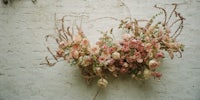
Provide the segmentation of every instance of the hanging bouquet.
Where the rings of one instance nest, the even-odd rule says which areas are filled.
[[[91,45],[86,35],[80,27],[76,26],[77,33],[75,33],[68,27],[64,27],[64,16],[61,20],[62,25],[59,29],[57,26],[57,37],[55,38],[58,44],[56,55],[48,48],[49,52],[54,56],[55,60],[62,58],[70,63],[70,64],[75,65],[79,68],[83,77],[89,82],[94,78],[98,78],[97,84],[101,87],[106,87],[108,83],[107,79],[108,75],[112,75],[116,77],[123,74],[127,74],[137,80],[145,80],[151,78],[151,77],[159,79],[163,75],[157,71],[160,65],[160,60],[164,58],[167,52],[172,60],[174,57],[174,53],[179,53],[181,58],[181,53],[183,50],[184,45],[176,41],[176,39],[180,34],[182,30],[184,18],[176,10],[178,4],[171,4],[175,6],[168,17],[167,15],[167,11],[163,8],[156,6],[154,6],[163,12],[155,16],[148,20],[138,20],[136,19],[132,20],[131,18],[122,20],[119,26],[119,29],[123,30],[122,37],[121,41],[116,41],[113,36],[113,29],[107,32],[102,32],[102,38],[101,36],[95,45]],[[160,14],[164,14],[164,20],[159,22],[155,22],[155,18]],[[179,27],[173,32],[171,32],[172,27],[175,27],[175,25]],[[46,57],[47,64],[51,66],[56,63],[50,63]],[[144,26],[140,25],[141,22],[146,23]],[[172,17],[177,18],[171,22]],[[50,38],[50,35],[46,36]]]

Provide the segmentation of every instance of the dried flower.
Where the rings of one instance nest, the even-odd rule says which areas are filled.
[[[89,46],[89,42],[87,38],[83,38],[83,39],[80,44],[81,44],[81,46],[85,47],[85,48]]]
[[[72,57],[76,59],[80,58],[79,57],[79,52],[77,50],[73,50],[71,53]]]
[[[160,72],[156,72],[160,64],[160,60],[164,58],[165,56],[163,52],[168,52],[170,57],[173,59],[175,53],[179,52],[181,57],[184,45],[179,43],[176,40],[177,36],[179,36],[181,31],[182,31],[184,18],[176,11],[176,5],[171,13],[171,15],[167,16],[165,9],[157,6],[154,7],[160,9],[164,12],[165,16],[164,21],[155,22],[155,16],[152,18],[147,20],[147,22],[145,25],[141,25],[137,19],[133,20],[128,20],[126,19],[122,20],[119,28],[127,32],[123,34],[121,41],[115,41],[114,37],[110,36],[114,33],[111,28],[110,33],[112,34],[108,34],[108,32],[102,32],[103,34],[96,43],[96,45],[90,46],[90,43],[88,39],[84,34],[81,28],[77,26],[76,31],[70,30],[70,27],[64,28],[64,16],[61,20],[61,28],[57,27],[58,37],[55,37],[58,44],[58,48],[55,56],[48,47],[48,50],[52,55],[57,62],[59,58],[63,58],[72,64],[79,66],[81,73],[87,81],[88,81],[96,77],[101,77],[97,82],[98,86],[102,87],[106,87],[108,83],[103,77],[107,77],[109,73],[115,77],[121,74],[126,74],[132,77],[137,80],[148,79],[152,77],[160,79],[162,75]],[[176,29],[175,33],[171,33],[171,29],[173,29],[173,25],[179,25],[178,22],[180,22],[180,26]],[[55,65],[48,61],[47,56],[46,58],[45,58],[49,66]],[[173,14],[175,14],[177,19],[173,20],[170,20]],[[46,38],[50,36],[49,34]]]
[[[149,69],[145,68],[144,73],[143,71],[143,75],[145,79],[149,79],[151,77],[152,73]]]
[[[102,78],[98,80],[97,84],[98,86],[103,88],[107,87],[108,83],[108,81],[106,79]]]
[[[155,69],[159,66],[159,62],[154,59],[153,59],[149,61],[149,68],[153,70],[154,69]]]
[[[78,34],[74,36],[73,41],[76,43],[80,42],[82,39],[82,37]]]
[[[96,45],[94,46],[90,48],[89,47],[89,52],[94,55],[99,54],[100,49],[99,46]]]
[[[119,52],[116,52],[112,53],[112,58],[116,60],[119,59],[120,59],[120,53]]]

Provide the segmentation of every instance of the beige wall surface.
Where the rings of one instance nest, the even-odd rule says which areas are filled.
[[[90,40],[95,42],[100,35],[97,30],[102,30],[104,31],[117,26],[118,22],[108,19],[99,20],[86,23],[90,20],[102,17],[114,17],[120,19],[122,19],[129,16],[128,10],[122,4],[120,0],[38,0],[34,3],[30,0],[12,0],[12,2],[7,5],[0,3],[0,100],[92,100],[95,94],[98,89],[95,83],[90,86],[87,85],[80,75],[78,68],[70,65],[65,62],[59,62],[53,67],[49,67],[44,65],[40,65],[40,63],[44,62],[44,57],[48,55],[50,58],[50,55],[45,46],[49,44],[52,48],[56,46],[55,40],[51,40],[46,43],[44,37],[48,34],[55,33],[54,26],[54,16],[56,12],[58,19],[65,15],[84,15],[89,16],[83,20],[82,25],[86,34]],[[200,0],[123,0],[125,4],[129,7],[132,18],[141,19],[149,18],[160,11],[152,7],[156,4],[170,9],[169,5],[175,2],[179,4],[178,10],[186,19],[184,25],[184,29],[178,40],[179,41],[185,44],[185,50],[182,58],[176,58],[172,60],[167,57],[164,59],[160,69],[163,74],[160,82],[156,81],[152,79],[144,82],[134,80],[130,78],[122,77],[115,79],[110,78],[108,87],[100,92],[96,99],[97,100],[200,100],[200,39]],[[68,20],[75,20],[80,21],[80,18],[68,17]]]

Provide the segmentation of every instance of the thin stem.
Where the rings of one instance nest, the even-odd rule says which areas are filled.
[[[57,63],[50,63],[47,57],[48,56],[45,57],[46,63],[42,63],[39,65],[45,65],[43,64],[50,66],[50,67],[55,65]]]
[[[58,60],[54,54],[52,52],[48,46],[47,48],[48,50],[56,61],[58,61]]]
[[[173,38],[175,39],[179,36],[182,31],[183,27],[183,24],[182,23],[180,29],[179,33]]]
[[[168,24],[168,21],[169,23],[171,16],[172,18],[172,15],[175,11],[177,7],[177,4],[175,3],[171,4],[174,5],[174,9],[172,10],[170,15],[168,19],[166,24]]]
[[[106,18],[111,19],[117,21],[121,21],[119,19],[112,17],[102,17],[100,18],[94,19],[87,22],[88,23],[99,20],[104,19],[108,19]]]
[[[100,86],[96,93],[94,97],[93,96],[93,100],[95,100],[101,89]]]
[[[165,20],[164,21],[164,25],[166,25],[167,13],[165,9],[161,7],[158,7],[156,4],[154,7],[162,10],[164,13]]]
[[[129,18],[131,22],[132,19],[130,18],[132,17],[129,7],[121,0],[120,0],[123,6],[125,6],[125,7],[127,10],[129,14],[129,17],[126,18]]]

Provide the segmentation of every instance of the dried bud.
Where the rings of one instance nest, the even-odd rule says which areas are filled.
[[[148,69],[146,68],[143,73],[143,75],[145,79],[149,79],[152,74],[152,72]]]
[[[154,69],[155,69],[159,66],[159,62],[154,59],[153,59],[149,61],[149,68],[153,70]]]
[[[142,63],[144,61],[142,60],[144,59],[141,58],[137,59],[138,64],[139,63]]]
[[[114,72],[116,70],[115,65],[110,65],[109,67],[108,65],[108,69],[110,72]]]
[[[108,83],[108,81],[106,79],[102,78],[98,80],[97,84],[98,86],[103,88],[107,87]]]
[[[137,76],[134,74],[132,74],[131,77],[134,78]]]
[[[89,56],[84,56],[82,60],[81,65],[85,67],[89,66],[91,63],[91,57]]]
[[[96,67],[95,70],[96,70],[96,74],[99,76],[101,76],[102,69],[100,67]]]
[[[120,59],[120,53],[119,52],[116,52],[112,53],[112,58],[118,60],[116,59]]]
[[[57,49],[57,57],[62,57],[64,52],[64,50],[63,49],[59,49],[58,51]]]
[[[129,67],[128,63],[125,62],[123,65],[125,68]]]
[[[155,72],[151,74],[153,76],[159,79],[160,79],[160,78],[162,75],[163,74],[159,72]]]
[[[128,69],[123,67],[120,69],[120,73],[124,74],[128,72]]]
[[[164,53],[163,52],[159,52],[156,54],[156,58],[164,58]]]

